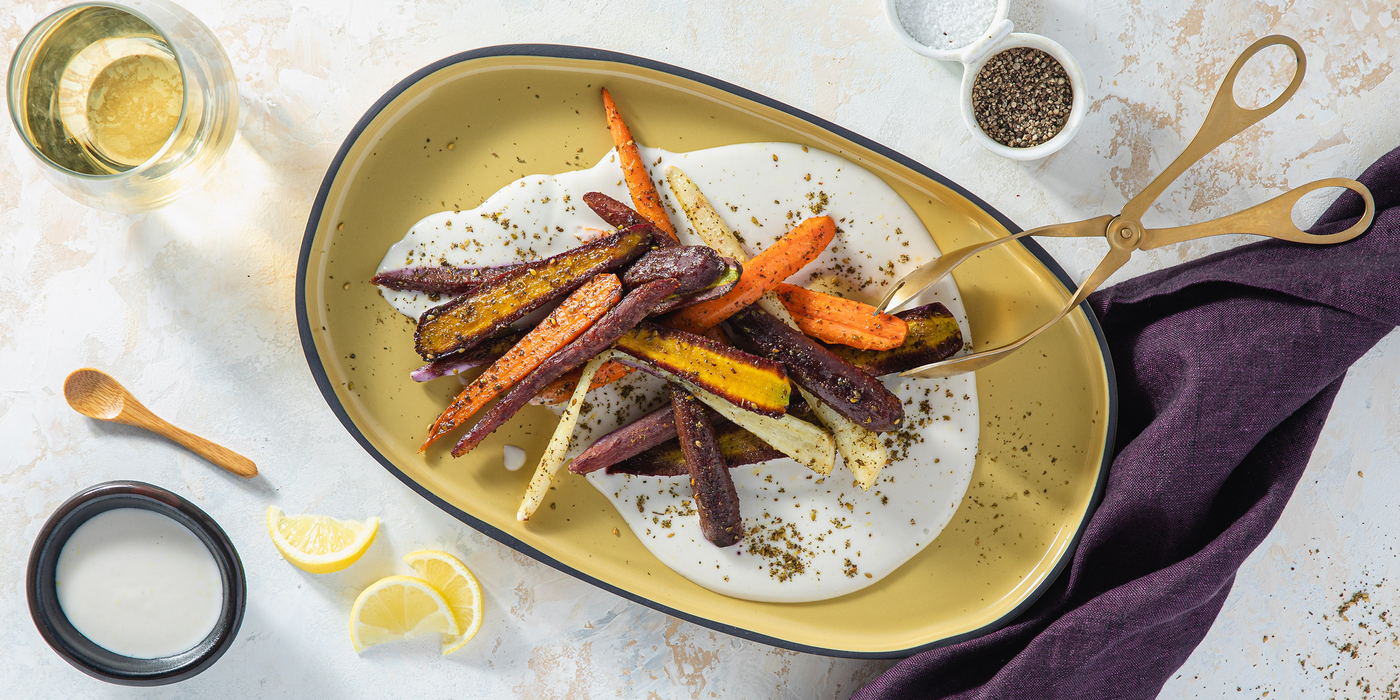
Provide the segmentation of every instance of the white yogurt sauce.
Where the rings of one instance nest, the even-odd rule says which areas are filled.
[[[885,435],[893,460],[869,492],[861,491],[842,464],[825,479],[787,458],[731,470],[745,520],[745,539],[740,545],[719,549],[703,539],[687,479],[591,474],[586,478],[608,498],[648,549],[670,568],[703,587],[738,598],[784,602],[818,601],[858,590],[879,581],[928,545],[949,522],[968,486],[978,447],[977,399],[973,374],[938,380],[884,378],[885,385],[905,402],[906,429]],[[754,143],[682,153],[640,148],[685,244],[703,243],[689,228],[664,179],[665,167],[675,164],[697,183],[731,229],[739,233],[750,255],[763,250],[802,219],[823,213],[837,220],[838,234],[823,256],[788,281],[872,303],[897,279],[940,253],[909,205],[878,176],[838,156],[788,143]],[[614,151],[593,168],[550,176],[529,176],[506,186],[473,210],[426,216],[389,250],[378,271],[444,262],[460,266],[495,265],[550,256],[579,245],[591,229],[606,227],[580,199],[585,192],[598,191],[630,204]],[[636,372],[623,381],[590,393],[569,453],[575,456],[599,437],[668,401],[662,381]],[[941,302],[957,317],[967,342],[972,342],[957,288],[950,276],[914,303]],[[385,299],[413,318],[437,303],[420,293],[383,291]]]
[[[526,451],[517,446],[508,444],[503,446],[502,452],[503,460],[503,466],[510,471],[515,471],[520,469],[525,464],[526,458]]]
[[[115,653],[134,658],[159,658],[177,654],[197,646],[215,627],[223,605],[222,582],[217,564],[207,547],[188,529],[171,518],[144,508],[118,508],[95,515],[76,529],[60,551],[56,572],[57,592],[61,610],[81,635]]]

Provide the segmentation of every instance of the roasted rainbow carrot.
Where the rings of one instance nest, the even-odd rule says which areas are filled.
[[[765,250],[745,263],[744,271],[737,285],[723,297],[685,308],[668,317],[668,325],[697,334],[704,332],[755,301],[766,292],[817,258],[832,240],[835,233],[835,223],[828,215],[805,220]]]
[[[537,326],[465,388],[429,429],[427,438],[419,449],[421,454],[435,441],[460,426],[480,409],[536,369],[547,359],[577,338],[621,299],[622,284],[615,274],[600,274],[591,279],[567,298]]]
[[[473,425],[454,447],[452,453],[454,457],[459,457],[473,448],[508,420],[546,385],[569,370],[587,363],[642,320],[667,296],[673,293],[678,284],[673,280],[656,280],[631,291],[601,318],[571,342],[550,356],[505,394],[477,423]]]
[[[786,283],[779,283],[776,289],[777,296],[805,334],[827,343],[840,344],[864,350],[893,350],[903,344],[908,331],[907,323],[896,316],[876,313],[875,307],[857,301],[840,298]]]
[[[654,184],[627,125],[606,88],[603,88],[602,95],[608,126],[617,149],[625,180],[637,211],[658,228],[665,232],[673,243],[678,241],[675,231],[666,213]]]
[[[451,301],[428,310],[420,317],[415,334],[415,350],[426,360],[430,361],[475,347],[521,317],[551,301],[569,294],[599,274],[627,264],[649,250],[654,236],[659,235],[651,225],[638,225],[566,251],[550,258],[523,264],[495,276],[478,288]]]

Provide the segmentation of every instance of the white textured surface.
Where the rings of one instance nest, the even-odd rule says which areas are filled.
[[[243,99],[242,132],[223,168],[203,190],[156,214],[126,217],[86,210],[50,189],[5,122],[0,148],[0,528],[0,695],[35,697],[382,697],[388,695],[574,697],[845,697],[885,664],[825,659],[750,644],[652,612],[514,554],[423,503],[363,453],[325,407],[306,369],[294,324],[292,279],[306,212],[333,151],[364,109],[397,80],[434,59],[481,45],[530,41],[594,45],[679,64],[750,88],[852,128],[939,170],[1028,227],[1114,211],[1177,154],[1196,129],[1224,69],[1250,40],[1275,31],[1298,37],[1310,56],[1309,77],[1289,105],[1188,172],[1149,217],[1149,222],[1195,222],[1236,210],[1318,177],[1352,175],[1395,144],[1400,12],[1388,0],[1013,2],[1016,26],[1053,37],[1076,55],[1089,81],[1090,112],[1076,142],[1046,161],[1026,164],[997,160],[965,135],[956,112],[959,69],[916,56],[894,38],[877,2],[515,2],[305,2],[189,0],[186,5],[215,29],[234,61]],[[1352,370],[1307,473],[1277,530],[1247,563],[1219,621],[1163,697],[1394,697],[1400,654],[1388,612],[1395,602],[1400,446],[1400,341],[1393,335]],[[224,661],[193,681],[161,691],[136,691],[100,684],[67,667],[40,640],[24,609],[23,564],[41,522],[63,499],[86,485],[113,478],[140,478],[174,489],[206,508],[228,530],[249,568],[250,604],[242,632]],[[487,591],[487,620],[479,638],[455,657],[439,659],[431,642],[381,648],[356,659],[345,636],[345,613],[358,590],[383,574],[407,571],[397,557],[422,545],[455,550],[478,572]],[[65,406],[59,389],[66,372],[87,364],[112,371],[157,413],[248,454],[265,474],[243,483],[156,437],[83,419]],[[262,528],[262,509],[271,502],[289,511],[384,517],[380,538],[362,562],[339,574],[313,577],[281,562]],[[62,3],[20,1],[0,11],[0,39],[7,54],[30,26]],[[1139,255],[1120,276],[1139,274],[1242,242],[1221,238]],[[1100,248],[1052,240],[1046,245],[1077,278],[1097,262]],[[1369,596],[1340,616],[1337,608],[1360,590]]]

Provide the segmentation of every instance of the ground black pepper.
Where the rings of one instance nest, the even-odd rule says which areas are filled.
[[[1032,147],[1048,141],[1061,131],[1068,119],[1073,98],[1073,90],[1067,73],[1062,65],[1046,52],[1028,47],[1018,47],[1005,50],[991,57],[980,70],[974,81],[972,91],[973,112],[980,128],[991,138],[1002,145],[1018,148]]]

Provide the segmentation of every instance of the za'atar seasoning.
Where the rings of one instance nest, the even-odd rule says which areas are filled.
[[[1057,60],[1042,50],[1026,47],[1015,47],[996,53],[982,66],[973,83],[972,93],[973,112],[979,126],[992,140],[1009,147],[1024,148],[1036,146],[1050,140],[1064,128],[1069,116],[1073,99],[1073,89],[1067,72]]]

